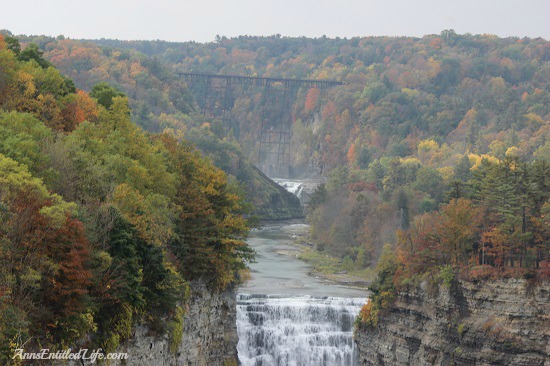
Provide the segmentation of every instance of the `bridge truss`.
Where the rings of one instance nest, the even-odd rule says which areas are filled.
[[[291,110],[298,89],[302,87],[324,89],[344,84],[341,82],[329,80],[293,79],[209,74],[181,72],[177,74],[182,76],[196,96],[201,112],[204,116],[221,120],[226,129],[232,129],[237,137],[239,136],[239,124],[234,121],[231,114],[236,98],[236,86],[241,85],[245,88],[252,86],[263,87],[261,116],[259,118],[261,124],[257,165],[267,176],[285,178],[290,176],[290,155],[291,133],[293,120]]]

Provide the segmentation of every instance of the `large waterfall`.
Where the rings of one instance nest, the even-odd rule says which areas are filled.
[[[350,298],[299,296],[287,297],[267,295],[255,295],[239,294],[237,298],[237,328],[239,340],[237,349],[240,363],[244,366],[357,366],[357,357],[355,343],[352,338],[354,320],[365,302],[366,298]]]

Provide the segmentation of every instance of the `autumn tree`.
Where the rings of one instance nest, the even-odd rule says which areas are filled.
[[[243,216],[243,207],[239,196],[227,181],[224,173],[214,167],[187,146],[181,145],[171,136],[163,135],[161,140],[171,156],[172,170],[178,177],[178,183],[175,203],[180,207],[176,224],[177,239],[174,245],[174,253],[182,262],[182,270],[191,275],[200,277],[209,274],[213,286],[217,288],[223,288],[233,281],[237,270],[244,268],[246,261],[252,259],[252,251],[246,244],[244,240],[248,231],[247,223]],[[194,197],[193,201],[187,198]]]
[[[449,204],[442,206],[441,211],[434,225],[437,231],[436,231],[440,248],[451,260],[453,264],[468,264],[469,259],[472,254],[476,254],[476,248],[479,237],[481,221],[481,210],[473,205],[473,202],[466,199],[460,198],[456,200],[453,199]]]
[[[26,311],[33,324],[38,327],[30,332],[42,337],[47,332],[52,334],[56,341],[64,342],[76,339],[91,329],[91,324],[85,320],[85,308],[87,301],[87,287],[90,275],[87,263],[90,249],[81,222],[71,217],[74,206],[63,201],[59,196],[50,194],[39,179],[33,178],[25,167],[0,154],[0,192],[1,204],[6,209],[1,218],[2,246],[2,282],[6,284],[6,293],[9,301]]]

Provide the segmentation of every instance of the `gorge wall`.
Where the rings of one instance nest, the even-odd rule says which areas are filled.
[[[441,286],[433,294],[425,283],[415,290],[399,293],[396,302],[380,320],[378,326],[373,329],[361,325],[356,328],[355,337],[360,352],[360,364],[365,365],[532,365],[550,365],[550,285],[547,280],[541,284],[533,284],[521,279],[508,279],[474,283],[476,282],[457,281],[449,288]]]
[[[212,293],[203,282],[191,282],[191,296],[188,309],[185,315],[183,337],[176,353],[170,352],[170,343],[168,335],[158,336],[151,334],[150,329],[144,326],[138,326],[134,328],[132,336],[125,344],[120,346],[117,352],[125,352],[130,357],[124,361],[111,360],[109,366],[129,365],[136,366],[149,366],[153,365],[172,366],[214,366],[237,365],[236,302],[236,294],[232,289],[221,293]],[[83,362],[69,362],[70,366],[92,365],[89,361]]]

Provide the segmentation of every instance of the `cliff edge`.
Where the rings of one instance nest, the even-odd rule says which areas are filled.
[[[378,326],[372,327],[360,324],[356,327],[355,338],[359,348],[361,365],[512,365],[550,365],[550,282],[534,283],[521,279],[503,279],[492,281],[475,282],[455,281],[449,288],[443,285],[431,290],[425,282],[413,290],[398,293],[397,300],[380,319]]]

